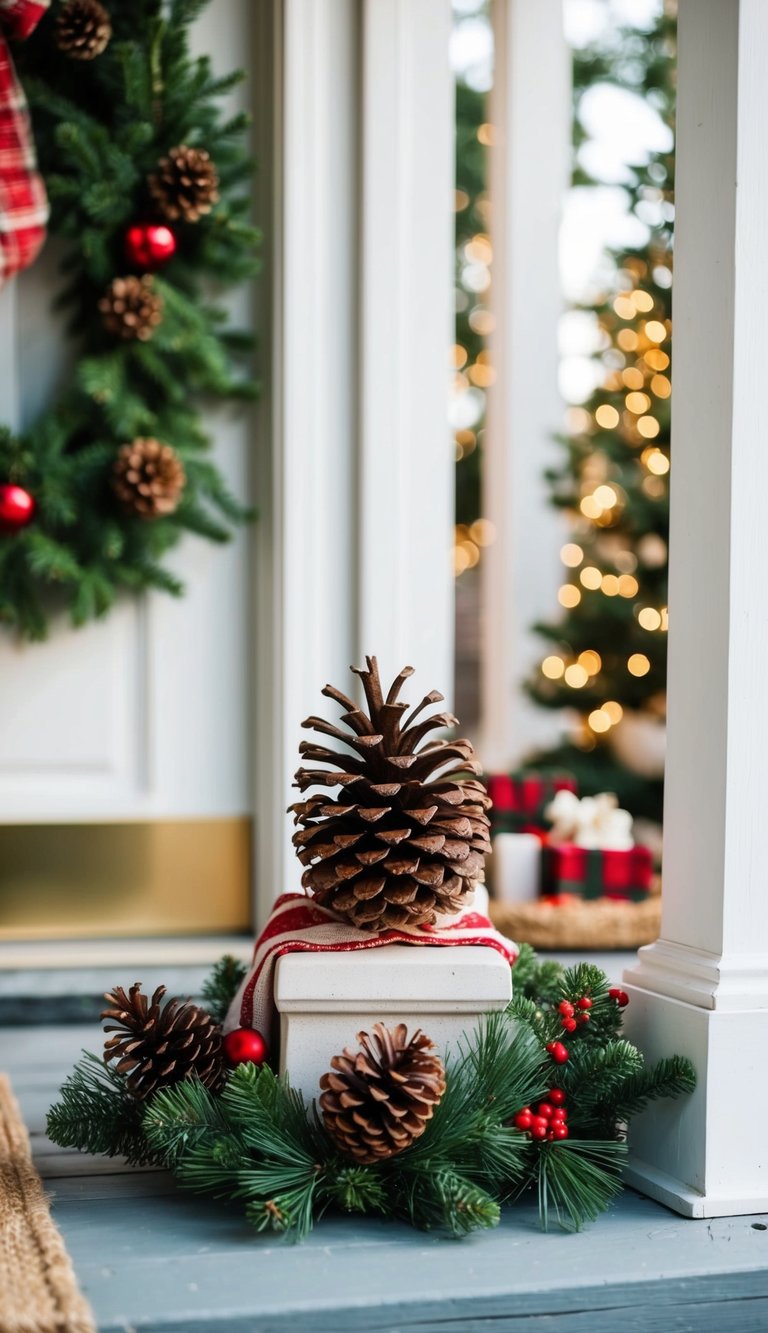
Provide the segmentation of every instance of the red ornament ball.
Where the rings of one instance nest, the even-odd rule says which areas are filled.
[[[591,998],[584,996],[576,1002],[576,1007],[580,1010],[587,1010],[591,1009],[593,1003]]]
[[[521,1130],[527,1130],[531,1128],[533,1118],[530,1108],[525,1108],[516,1114],[513,1120],[515,1127]]]
[[[568,1033],[575,1031],[578,1025],[576,1019],[572,1017],[566,1017],[562,1019],[562,1025],[565,1031],[570,1032]]]
[[[171,260],[176,250],[177,242],[173,231],[166,224],[146,223],[137,223],[128,228],[125,237],[124,246],[126,258],[131,266],[145,272],[154,272]]]
[[[558,1010],[563,1017],[572,1017],[574,1013],[574,1006],[568,1000],[564,1000],[559,1003]]]
[[[260,1065],[265,1061],[268,1051],[267,1044],[259,1032],[254,1029],[240,1028],[226,1034],[223,1039],[223,1050],[225,1059],[232,1068],[244,1063]]]
[[[610,998],[615,1000],[621,1009],[629,1004],[629,997],[626,992],[618,988],[611,988],[608,993]]]
[[[11,484],[0,484],[0,531],[11,532],[19,530],[27,526],[34,516],[36,505],[34,498],[30,493],[20,486]]]
[[[559,1088],[551,1088],[547,1094],[547,1100],[556,1107],[562,1107],[565,1102],[565,1092]]]

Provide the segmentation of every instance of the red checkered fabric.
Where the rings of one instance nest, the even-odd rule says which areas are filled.
[[[50,0],[0,0],[0,286],[14,274],[31,264],[43,244],[48,213],[47,197],[42,179],[36,168],[36,158],[26,102],[11,59],[7,39],[24,39],[32,32],[47,8]]]
[[[225,1033],[239,1027],[254,1027],[266,1037],[272,1032],[274,1015],[274,970],[279,957],[290,952],[343,952],[377,948],[390,944],[424,947],[474,945],[490,947],[500,952],[511,965],[517,958],[517,947],[497,932],[487,917],[470,909],[448,920],[442,925],[386,929],[379,934],[361,931],[302,893],[286,893],[275,902],[270,918],[255,945],[250,969],[231,1005],[224,1024]]]
[[[587,849],[568,843],[557,846],[545,846],[543,851],[542,874],[542,889],[544,896],[577,896],[586,900],[605,899],[641,901],[651,889],[653,870],[652,856],[648,848],[639,844],[627,850],[603,849]]]

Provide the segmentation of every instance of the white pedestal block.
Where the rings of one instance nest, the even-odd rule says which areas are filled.
[[[493,883],[495,895],[501,902],[524,902],[537,900],[540,892],[542,852],[542,842],[534,833],[498,833],[493,842]]]
[[[480,946],[432,947],[393,945],[347,953],[293,953],[279,959],[276,970],[275,997],[280,1019],[281,1050],[280,1071],[287,1071],[292,1085],[309,1101],[317,1096],[320,1076],[330,1068],[330,1059],[347,1046],[356,1046],[356,1034],[380,1020],[389,1026],[404,1021],[410,1032],[419,1027],[430,1036],[443,1056],[449,1048],[455,1053],[461,1036],[472,1031],[482,1014],[506,1007],[511,997],[511,969],[502,955],[492,948]]]

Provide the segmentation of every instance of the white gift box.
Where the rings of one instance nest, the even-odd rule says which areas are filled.
[[[540,894],[542,847],[541,840],[533,833],[498,833],[493,842],[493,872],[495,897],[502,902],[524,902],[536,900]]]
[[[503,956],[494,948],[472,945],[442,947],[395,945],[349,952],[296,952],[279,958],[275,979],[275,999],[280,1018],[280,1072],[287,1072],[291,1083],[309,1101],[318,1096],[320,1076],[330,1069],[330,1059],[348,1046],[357,1047],[356,1034],[382,1020],[388,1027],[403,1021],[411,1034],[418,1027],[432,1039],[442,1056],[450,1048],[455,1054],[460,1037],[473,1030],[484,1013],[506,1007],[511,997],[511,968]]]

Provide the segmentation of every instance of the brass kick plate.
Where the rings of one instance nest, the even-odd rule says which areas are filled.
[[[246,931],[251,925],[252,820],[244,818],[126,822],[104,824],[0,825],[0,940],[110,936],[139,936]]]

